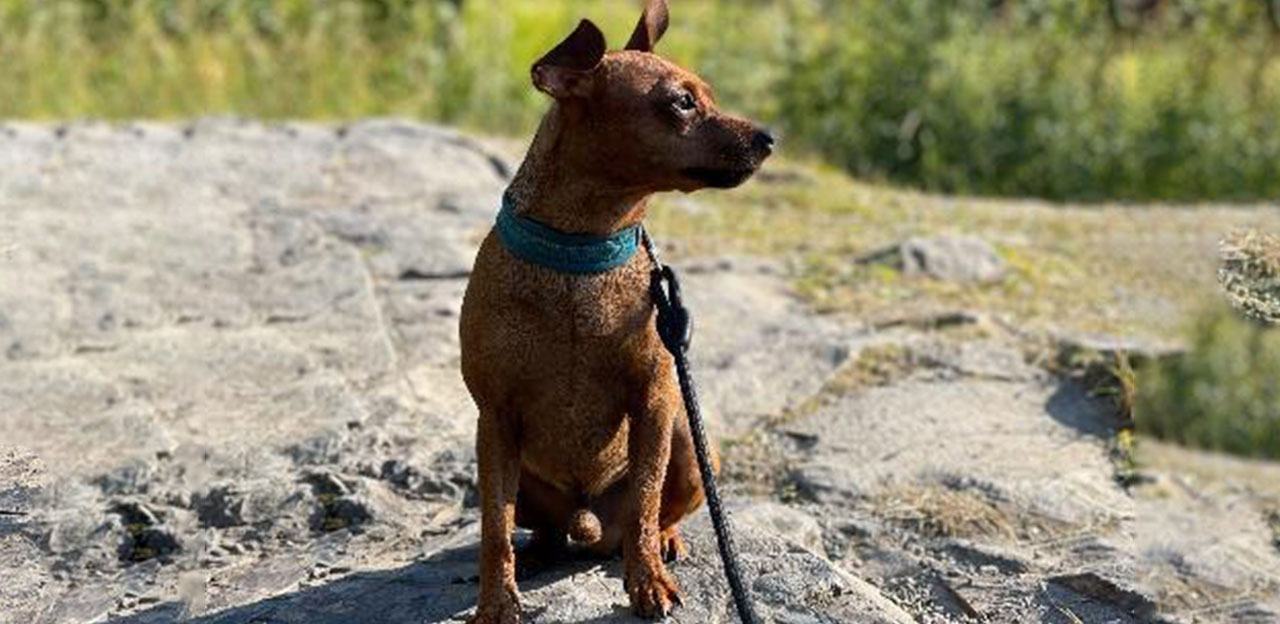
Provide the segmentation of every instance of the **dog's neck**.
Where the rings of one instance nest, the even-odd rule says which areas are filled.
[[[609,166],[583,147],[568,129],[570,122],[567,111],[557,103],[543,119],[525,158],[508,190],[515,212],[563,232],[607,236],[642,221],[647,211],[649,192],[632,189],[619,189],[616,184],[595,173],[602,166]]]

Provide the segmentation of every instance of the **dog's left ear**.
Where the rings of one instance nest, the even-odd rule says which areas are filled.
[[[635,30],[625,49],[652,53],[656,45],[667,29],[669,21],[669,12],[666,0],[647,0],[646,7]]]
[[[558,99],[585,97],[590,93],[593,77],[605,54],[607,46],[604,35],[598,27],[589,20],[583,19],[573,33],[534,64],[531,70],[532,80],[536,88]]]

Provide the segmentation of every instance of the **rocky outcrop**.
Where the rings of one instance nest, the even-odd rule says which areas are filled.
[[[474,606],[476,530],[472,405],[458,373],[457,315],[473,250],[489,226],[512,164],[478,141],[449,130],[388,120],[336,127],[209,120],[187,125],[0,125],[0,446],[0,622],[461,622]],[[1171,496],[1140,504],[1112,477],[1110,404],[1040,368],[1017,336],[996,328],[897,325],[874,328],[814,314],[792,294],[785,265],[761,258],[670,258],[681,268],[696,319],[695,371],[726,451],[724,483],[752,591],[771,622],[1029,622],[1264,621],[1280,612],[1278,558],[1255,495]],[[529,622],[630,622],[617,562],[577,559],[521,583]],[[733,622],[708,523],[701,513],[686,526],[692,555],[672,568],[689,596],[674,622]],[[1232,520],[1229,546],[1204,533],[1214,517]]]

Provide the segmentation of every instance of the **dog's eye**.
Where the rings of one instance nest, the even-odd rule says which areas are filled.
[[[697,110],[697,102],[691,94],[685,93],[676,99],[673,105],[679,111],[683,113],[689,113]]]

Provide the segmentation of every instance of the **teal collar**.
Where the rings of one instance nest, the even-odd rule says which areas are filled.
[[[638,223],[606,237],[561,232],[529,218],[516,214],[511,196],[504,195],[502,208],[498,215],[495,228],[504,247],[515,256],[525,261],[563,273],[578,274],[593,274],[605,272],[628,263],[638,251],[642,228]]]

